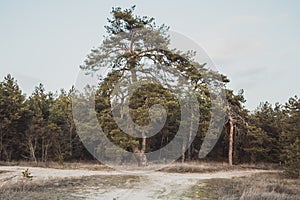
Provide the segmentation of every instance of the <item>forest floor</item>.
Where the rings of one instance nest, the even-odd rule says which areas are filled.
[[[286,197],[290,197],[297,200],[297,194],[300,182],[284,182],[284,179],[279,175],[280,171],[267,169],[241,168],[225,169],[219,171],[215,170],[199,172],[199,168],[204,169],[209,167],[204,165],[202,167],[191,165],[182,165],[176,164],[160,171],[145,171],[141,170],[137,171],[125,172],[115,171],[105,167],[95,168],[98,170],[90,170],[91,166],[87,167],[77,167],[77,169],[65,169],[34,167],[18,166],[0,166],[0,199],[101,199],[110,200],[133,199],[216,199],[239,199],[254,191],[250,189],[262,183],[262,179],[270,185],[265,188],[259,185],[259,190],[255,190],[257,195],[263,192],[267,194],[272,192],[271,199],[277,199],[273,196],[279,194],[278,199],[291,199]],[[33,178],[25,178],[21,173],[28,168]],[[194,170],[193,173],[182,170],[188,166]],[[181,173],[171,171],[181,170]]]

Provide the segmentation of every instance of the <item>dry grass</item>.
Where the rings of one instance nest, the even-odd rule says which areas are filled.
[[[279,173],[261,173],[248,177],[244,177],[228,179],[220,179],[202,180],[183,194],[185,198],[194,199],[232,199],[255,200],[290,199],[294,200],[299,199],[300,189],[300,180],[290,180],[285,178]],[[133,187],[134,183],[144,182],[139,177],[121,176],[99,176],[61,179],[38,183],[28,180],[24,180],[13,185],[9,185],[0,188],[0,199],[76,199],[84,198],[84,196],[74,196],[81,190],[87,187],[98,188],[115,188],[124,187],[124,185],[129,185]],[[200,173],[211,172],[230,171],[246,169],[278,169],[278,166],[266,164],[229,166],[225,163],[209,162],[195,162],[191,163],[174,163],[162,169],[161,171],[172,172],[196,172]],[[65,163],[64,167],[56,163],[52,163],[39,163],[39,167],[63,168],[70,169],[108,170],[112,170],[105,166],[95,163]],[[32,164],[25,161],[21,163],[9,163],[12,165],[28,166]]]
[[[296,179],[292,180],[283,178],[280,173],[266,173],[262,174],[256,174],[249,177],[244,177],[229,179],[216,179],[201,181],[184,194],[184,199],[209,199],[232,200],[238,199],[245,200],[298,200],[300,192],[300,180]],[[14,185],[0,188],[0,199],[4,200],[9,199],[15,200],[20,199],[64,199],[68,200],[73,199],[83,199],[87,196],[83,194],[79,195],[81,190],[84,188],[97,188],[96,192],[100,188],[104,189],[117,188],[128,188],[135,187],[142,181],[140,177],[136,176],[128,175],[126,176],[101,176],[85,177],[60,180],[53,180],[37,184],[29,181],[28,180]]]
[[[39,163],[25,161],[11,162],[2,162],[4,161],[0,162],[0,166],[14,166],[33,167],[51,168],[58,169],[82,169],[93,170],[106,171],[110,171],[114,169],[108,167],[108,166],[100,164],[99,162],[67,162],[62,165],[61,165],[56,162],[50,162],[52,161],[46,162],[37,162]]]
[[[237,199],[248,200],[258,200],[262,199],[266,200],[281,199],[281,200],[286,199],[300,199],[300,180],[291,180],[283,178],[281,174],[262,174],[258,175],[254,175],[249,178],[243,178],[233,179],[233,181],[225,184],[219,189],[219,193],[222,198],[220,199]]]
[[[9,171],[0,171],[0,175],[2,173],[7,173]]]
[[[117,188],[130,188],[138,184],[141,178],[137,176],[129,175],[120,175],[118,176],[100,176],[84,177],[74,178],[54,179],[42,182],[33,182],[27,179],[25,179],[12,185],[6,185],[0,188],[0,199],[3,200],[35,199],[42,200],[47,199],[51,200],[58,199],[70,200],[79,199],[85,199],[86,194],[82,194],[82,190],[89,188],[96,188],[95,191],[102,189]]]
[[[213,162],[193,162],[183,163],[175,162],[161,169],[160,170],[160,171],[177,173],[187,173],[185,172],[192,173],[206,173],[224,171],[230,171],[248,169],[259,169],[268,170],[279,169],[279,166],[274,164],[268,164],[264,163],[256,164],[246,164],[229,166],[227,163]]]
[[[234,200],[238,199],[243,200],[300,200],[300,180],[296,179],[292,180],[283,178],[282,174],[276,173],[265,173],[263,174],[256,174],[249,177],[242,177],[230,179],[214,179],[205,181],[205,183],[201,182],[197,185],[192,188],[187,194],[191,199],[211,199],[230,200]]]
[[[189,162],[183,163],[179,162],[175,162],[167,166],[161,168],[159,171],[177,173],[206,173],[222,171],[228,171],[248,169],[262,169],[267,170],[280,169],[279,165],[266,163],[252,164],[245,164],[229,166],[226,162],[205,162],[195,161],[193,162]],[[24,161],[14,162],[1,162],[0,160],[0,165],[7,166],[13,166],[36,167],[50,168],[61,169],[84,169],[91,170],[108,171],[115,170],[111,168],[96,161],[94,162],[67,162],[61,165],[56,162],[39,162],[37,163]],[[136,166],[132,166],[131,169],[135,169],[133,168],[136,167],[140,170],[141,168]],[[147,168],[151,169],[151,165]]]

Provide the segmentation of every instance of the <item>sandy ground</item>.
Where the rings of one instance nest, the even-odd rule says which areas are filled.
[[[201,180],[217,178],[228,178],[244,176],[248,176],[255,173],[270,172],[270,170],[244,170],[223,172],[203,173],[172,173],[152,171],[152,172],[143,171],[133,172],[105,171],[79,170],[71,170],[47,168],[29,167],[28,168],[33,176],[31,183],[43,183],[54,180],[63,180],[67,178],[72,182],[72,178],[79,180],[81,178],[85,178],[85,183],[76,188],[69,188],[70,195],[76,199],[97,199],[114,200],[141,199],[145,200],[152,199],[189,199],[183,195],[186,191]],[[0,187],[12,185],[24,180],[22,173],[27,167],[9,166],[0,166],[0,172],[5,171],[4,173],[0,173]],[[118,185],[110,183],[109,180],[114,179],[111,177],[121,177],[123,183]],[[88,184],[88,180],[95,182],[102,182],[102,185]],[[138,177],[138,179],[132,178],[133,177]]]

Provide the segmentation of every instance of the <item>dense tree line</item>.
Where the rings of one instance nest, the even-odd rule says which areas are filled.
[[[94,159],[85,148],[77,134],[72,115],[71,95],[74,88],[67,92],[62,90],[58,93],[45,92],[43,85],[37,86],[32,94],[28,98],[23,94],[14,78],[8,74],[0,84],[0,118],[1,122],[0,133],[0,157],[1,161],[24,160],[37,162],[54,161],[69,161],[90,160]],[[245,109],[243,105],[244,99],[242,94],[235,95],[228,89],[227,96],[232,105],[237,104],[234,108],[236,113],[233,122],[233,163],[238,164],[248,162],[254,163],[261,162],[278,163],[286,166],[286,172],[298,177],[299,162],[300,146],[300,98],[292,97],[283,105],[277,103],[273,107],[269,102],[261,103],[255,111],[251,112]],[[123,148],[141,143],[141,141],[123,135],[113,120],[112,116],[106,115],[101,115],[101,112],[109,112],[109,104],[102,92],[103,87],[99,87],[96,96],[96,110],[99,114],[99,121],[112,141]],[[170,116],[163,130],[155,137],[149,139],[145,151],[152,151],[160,148],[173,138],[177,127],[176,116]],[[227,161],[229,146],[229,125],[227,119],[221,137],[214,148],[205,159],[216,161]],[[200,117],[201,125],[196,137],[188,150],[184,154],[184,161],[193,160],[198,160],[198,152],[201,146],[209,118],[205,114]],[[138,95],[148,95],[150,100],[151,95],[165,95],[159,100],[155,97],[151,103],[161,103],[175,110],[178,106],[170,94],[162,89],[149,85],[149,90],[139,91]],[[140,116],[146,112],[135,113],[136,119],[147,119]],[[201,111],[209,113],[209,109],[202,105]],[[137,107],[145,102],[134,102]],[[144,98],[137,98],[136,101],[143,101]],[[136,108],[132,111],[139,112]]]
[[[129,9],[113,8],[112,13],[113,17],[106,28],[108,35],[100,47],[92,49],[81,69],[91,74],[97,71],[103,66],[109,66],[110,71],[96,88],[87,88],[95,98],[95,106],[91,112],[81,113],[85,118],[83,135],[79,135],[75,125],[72,113],[72,95],[77,95],[77,106],[84,106],[84,102],[89,100],[90,96],[78,92],[73,88],[68,91],[62,90],[56,93],[46,92],[42,84],[36,87],[32,94],[27,97],[23,94],[14,78],[8,74],[0,84],[0,160],[6,161],[17,160],[29,160],[35,162],[93,160],[91,153],[95,152],[102,157],[118,159],[122,162],[122,158],[112,158],[114,149],[103,149],[104,144],[97,143],[97,130],[91,122],[96,111],[97,120],[108,139],[119,147],[139,155],[158,150],[165,146],[175,137],[180,125],[180,118],[181,114],[179,101],[167,88],[155,83],[145,83],[142,87],[135,90],[129,100],[129,114],[133,121],[140,126],[145,126],[150,122],[149,109],[156,104],[162,105],[166,110],[166,123],[159,133],[154,136],[147,138],[140,129],[142,137],[138,138],[124,133],[114,119],[120,118],[127,130],[134,130],[129,121],[129,117],[123,114],[125,93],[120,96],[113,94],[113,89],[118,86],[121,91],[123,86],[118,84],[124,75],[127,81],[133,84],[146,77],[141,76],[141,72],[159,77],[157,73],[161,68],[147,68],[144,63],[146,58],[157,65],[164,65],[176,70],[185,78],[195,94],[199,105],[200,116],[192,116],[199,124],[194,140],[191,140],[191,130],[186,130],[188,138],[175,145],[182,146],[181,162],[199,159],[199,150],[207,133],[214,107],[212,103],[212,92],[208,89],[213,85],[219,85],[225,88],[229,81],[227,77],[217,72],[209,71],[204,64],[196,63],[193,59],[193,52],[183,52],[169,48],[168,27],[155,25],[153,18],[135,16],[133,7]],[[288,175],[295,177],[299,176],[300,154],[300,101],[297,97],[290,98],[288,102],[283,105],[279,104],[272,105],[267,102],[261,103],[255,111],[251,112],[244,107],[245,101],[242,90],[235,94],[231,89],[225,89],[226,101],[226,106],[220,108],[226,113],[224,125],[222,129],[220,139],[204,160],[227,161],[231,164],[265,162],[276,163],[284,165]],[[114,106],[121,110],[118,116],[113,116],[111,101],[115,101]],[[93,146],[87,150],[81,141],[84,140],[86,146]],[[186,151],[183,147],[190,144]],[[193,120],[188,126],[193,127]],[[178,79],[178,84],[183,81]],[[153,115],[160,116],[154,112]]]
[[[40,161],[45,162],[45,161],[62,159],[67,160],[83,160],[92,158],[85,149],[77,135],[72,117],[71,97],[70,97],[72,90],[66,93],[63,89],[59,94],[54,94],[50,92],[46,92],[42,84],[36,87],[32,94],[27,98],[21,91],[15,79],[8,74],[0,84],[0,119],[1,123],[0,130],[0,160],[8,161],[15,160],[27,160],[36,162]]]

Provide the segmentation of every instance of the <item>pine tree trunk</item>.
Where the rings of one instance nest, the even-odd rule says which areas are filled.
[[[232,166],[232,162],[233,148],[233,125],[232,118],[233,117],[229,116],[229,124],[230,128],[229,135],[229,152],[228,157],[229,161],[229,165]]]
[[[1,130],[0,133],[0,160],[2,160],[2,156],[3,146],[3,135]]]
[[[138,159],[139,166],[146,166],[147,164],[147,158],[145,154],[146,146],[146,137],[144,131],[142,133],[142,146],[141,150],[136,150],[136,154],[135,154],[137,159]],[[134,56],[132,56],[129,62],[131,74],[132,76],[132,82],[135,83],[138,81],[136,68],[135,64],[135,60]],[[130,45],[130,52],[132,53],[133,38],[134,34],[133,32],[132,34],[132,39]]]
[[[74,129],[73,124],[74,123],[70,122],[69,135],[69,149],[70,147],[69,151],[69,155],[72,156],[73,154],[73,131]],[[70,119],[68,120],[72,120],[74,119]]]
[[[146,136],[144,130],[142,133],[142,148],[140,152],[141,153],[140,157],[141,155],[141,164],[142,166],[146,166],[147,164],[147,159],[145,154],[146,148]]]
[[[146,137],[144,131],[142,133],[142,149],[141,150],[145,152],[146,148]]]
[[[31,160],[35,162],[37,165],[37,160],[35,155],[35,151],[36,145],[33,145],[32,141],[30,138],[28,141],[28,145],[30,153]]]
[[[181,162],[184,163],[185,161],[185,156],[186,144],[186,140],[184,137],[182,147],[182,151]]]
[[[189,147],[188,150],[188,161],[191,161],[191,152],[192,144],[191,146],[192,138],[192,134],[194,126],[193,122],[194,118],[194,113],[192,110],[192,114],[191,118],[192,117],[190,125],[189,135],[188,142]]]

